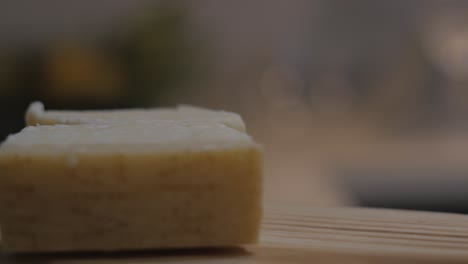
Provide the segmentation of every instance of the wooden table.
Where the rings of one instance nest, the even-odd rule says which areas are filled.
[[[130,252],[100,253],[34,254],[28,255],[4,255],[0,257],[0,263],[11,264],[101,264],[120,263],[124,264],[163,263],[181,264],[210,263],[242,264],[279,263],[427,263],[468,263],[468,216],[464,215],[379,209],[351,208],[318,208],[294,205],[278,205],[265,205],[263,223],[262,221],[260,244],[241,248]]]

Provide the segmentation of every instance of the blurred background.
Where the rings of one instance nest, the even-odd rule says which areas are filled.
[[[468,213],[468,1],[419,1],[261,0],[239,1],[217,0],[177,1],[122,0],[67,1],[51,0],[0,0],[0,140],[22,128],[24,111],[32,100],[42,100],[49,109],[94,109],[171,106],[183,103],[240,113],[245,119],[250,133],[265,146],[265,196],[267,200],[294,202],[320,206],[353,205],[458,212]]]

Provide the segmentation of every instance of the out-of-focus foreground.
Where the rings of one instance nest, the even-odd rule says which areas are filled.
[[[0,5],[0,139],[24,127],[23,114],[31,100],[42,100],[49,108],[96,109],[126,107],[156,107],[184,103],[238,112],[246,119],[249,132],[265,146],[265,195],[268,200],[291,201],[321,206],[356,204],[370,206],[468,212],[468,108],[468,17],[468,3],[457,1],[328,1],[284,0],[220,1],[208,0],[190,1],[110,0],[88,1],[4,1]]]

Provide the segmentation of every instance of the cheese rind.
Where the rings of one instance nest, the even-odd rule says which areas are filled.
[[[0,223],[4,250],[14,252],[73,251],[89,250],[106,251],[139,249],[231,246],[256,242],[261,214],[261,150],[248,135],[219,123],[184,121],[147,124],[64,125],[27,127],[17,134],[9,137],[0,147]]]
[[[10,135],[2,145],[2,153],[11,152],[16,153],[25,152],[29,153],[71,152],[82,151],[105,152],[117,151],[126,152],[170,152],[199,151],[218,150],[228,148],[251,147],[256,145],[250,137],[246,134],[226,126],[224,124],[195,121],[161,121],[150,124],[100,124],[39,126],[30,126],[25,128],[19,133],[15,135]]]
[[[191,106],[181,105],[176,108],[133,109],[105,110],[69,111],[61,111],[45,110],[44,105],[40,102],[32,102],[25,114],[25,118],[27,126],[44,125],[69,124],[134,124],[136,123],[145,124],[163,121],[188,121],[213,122],[223,124],[240,131],[246,132],[245,125],[241,117],[235,113],[223,111],[217,111]]]

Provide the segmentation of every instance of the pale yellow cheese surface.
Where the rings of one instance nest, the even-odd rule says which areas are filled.
[[[41,126],[27,127],[17,134],[9,137],[0,147],[0,225],[4,250],[15,252],[102,250],[106,251],[140,249],[202,247],[216,247],[255,243],[257,239],[261,212],[261,152],[257,144],[246,134],[219,122],[195,120],[165,120],[146,124],[94,124]]]
[[[34,102],[29,107],[25,114],[26,124],[30,126],[39,125],[72,124],[95,124],[136,123],[145,124],[162,121],[189,121],[212,122],[221,123],[240,131],[245,131],[245,125],[241,117],[236,113],[221,111],[217,111],[196,107],[181,105],[176,108],[133,109],[105,110],[69,111],[61,111],[45,110],[44,105],[39,102]]]

